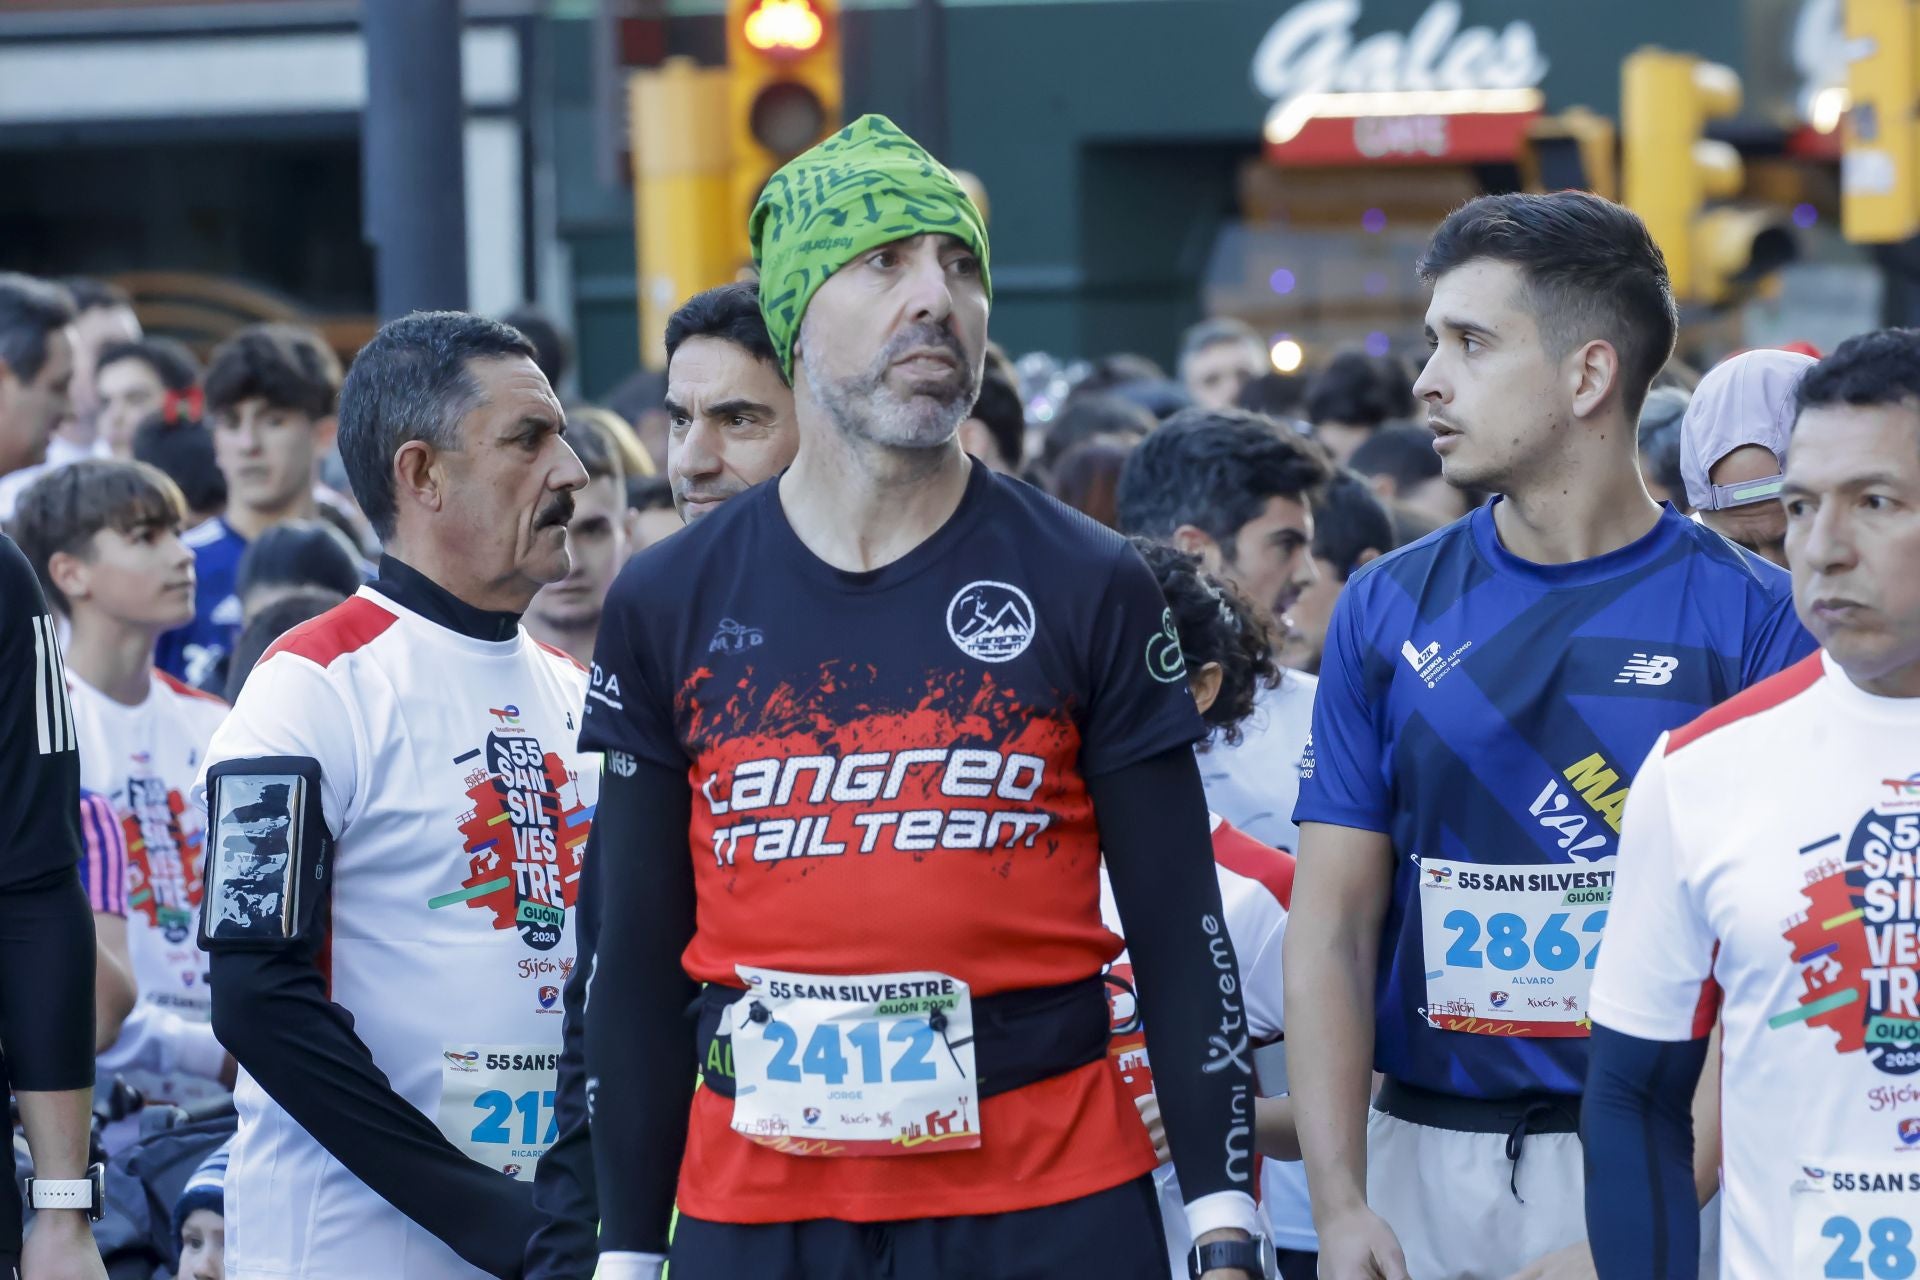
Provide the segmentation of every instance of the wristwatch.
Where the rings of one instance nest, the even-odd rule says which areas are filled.
[[[104,1214],[104,1164],[96,1163],[88,1167],[86,1178],[62,1180],[29,1177],[24,1182],[29,1205],[35,1210],[85,1210],[91,1222],[99,1222]]]
[[[1274,1280],[1277,1276],[1277,1262],[1272,1242],[1263,1236],[1256,1236],[1248,1240],[1221,1241],[1195,1246],[1188,1255],[1189,1280],[1197,1280],[1209,1271],[1217,1269],[1236,1269],[1259,1280]]]

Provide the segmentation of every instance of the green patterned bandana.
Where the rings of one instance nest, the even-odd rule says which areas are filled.
[[[949,234],[964,242],[979,259],[982,283],[991,301],[988,237],[978,211],[951,172],[883,115],[865,115],[785,165],[770,178],[750,216],[749,233],[760,278],[760,306],[784,372],[791,383],[794,341],[813,294],[830,275],[861,254],[885,244],[923,234]]]

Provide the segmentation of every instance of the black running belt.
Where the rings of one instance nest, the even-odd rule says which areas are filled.
[[[1098,975],[1064,985],[1020,990],[975,998],[972,1002],[974,1060],[980,1098],[1006,1093],[1104,1059],[1108,1049],[1110,1012],[1103,981]],[[746,994],[742,989],[708,984],[688,1012],[697,1019],[696,1047],[704,1084],[718,1096],[734,1097],[728,1008]]]

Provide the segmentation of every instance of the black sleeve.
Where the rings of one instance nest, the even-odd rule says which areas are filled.
[[[1183,1197],[1189,1203],[1212,1193],[1235,1191],[1251,1194],[1253,1083],[1244,1000],[1239,991],[1237,963],[1226,927],[1210,846],[1208,812],[1193,751],[1183,745],[1088,780],[1112,889],[1130,955],[1159,1102]]]
[[[1691,1280],[1698,1274],[1699,1212],[1693,1175],[1691,1102],[1707,1053],[1707,1038],[1678,1042],[1647,1041],[1596,1024],[1592,1032],[1589,1070],[1581,1121],[1585,1165],[1587,1226],[1597,1273],[1601,1280]]]
[[[537,1165],[532,1201],[539,1223],[526,1251],[525,1280],[590,1280],[597,1264],[597,1227],[599,1215],[585,1087],[584,1006],[587,980],[597,948],[599,928],[599,844],[606,820],[603,815],[590,834],[575,906],[576,964],[563,989],[563,1046],[558,1071],[556,1105],[558,1137]],[[600,815],[605,813],[605,788],[616,781],[611,773],[604,775]]]
[[[686,1135],[695,1071],[694,1023],[688,1011],[698,989],[682,969],[682,955],[694,932],[696,903],[688,836],[692,800],[685,772],[642,760],[616,761],[610,756],[587,856],[588,865],[599,863],[602,918],[621,922],[600,936],[585,1004],[585,1043],[593,1157],[600,1204],[602,1252],[665,1252]]]
[[[210,957],[213,1024],[217,1037],[259,1085],[318,1143],[379,1196],[481,1270],[507,1280],[520,1276],[525,1246],[535,1226],[529,1187],[466,1156],[455,1148],[423,1113],[399,1096],[354,1031],[351,1014],[329,1000],[313,942],[276,951],[215,951]]]
[[[94,986],[96,955],[92,912],[76,867],[71,865],[29,886],[13,886],[0,893],[0,1044],[4,1044],[7,1073],[15,1090],[57,1092],[91,1087],[94,1076]]]
[[[53,884],[61,872],[78,866],[81,843],[79,828],[79,761],[75,728],[54,621],[31,565],[10,538],[0,535],[0,724],[6,727],[0,738],[0,888]]]

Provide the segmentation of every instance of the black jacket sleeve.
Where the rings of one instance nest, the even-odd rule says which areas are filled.
[[[1217,1192],[1251,1192],[1254,1087],[1244,1000],[1239,991],[1238,966],[1227,931],[1209,840],[1209,816],[1193,752],[1183,745],[1088,780],[1112,889],[1130,956],[1159,1102],[1183,1197],[1189,1202]]]
[[[689,1011],[698,988],[682,969],[682,955],[694,932],[696,901],[688,838],[692,801],[685,772],[639,759],[627,778],[610,769],[604,781],[586,862],[599,865],[601,917],[620,924],[601,933],[586,990],[585,1045],[593,1162],[599,1194],[602,1252],[665,1253],[695,1078],[694,1023]]]
[[[1601,1280],[1690,1280],[1698,1274],[1699,1214],[1692,1162],[1692,1099],[1706,1055],[1708,1039],[1680,1042],[1647,1041],[1596,1024],[1592,1032],[1589,1070],[1581,1121],[1585,1165],[1587,1226],[1597,1273]]]
[[[575,935],[578,959],[563,991],[563,1046],[558,1071],[556,1106],[558,1137],[537,1165],[532,1201],[539,1223],[526,1251],[525,1280],[590,1280],[597,1264],[599,1212],[585,1087],[584,1008],[587,981],[597,948],[600,919],[599,856],[606,827],[606,790],[621,781],[609,772],[603,779],[600,819],[590,834],[576,901]]]
[[[475,1266],[504,1280],[520,1276],[524,1249],[534,1227],[530,1188],[461,1154],[423,1113],[399,1096],[354,1031],[351,1014],[328,999],[325,983],[315,963],[317,942],[277,951],[217,951],[209,959],[215,1035],[254,1079],[318,1143],[378,1195]]]

